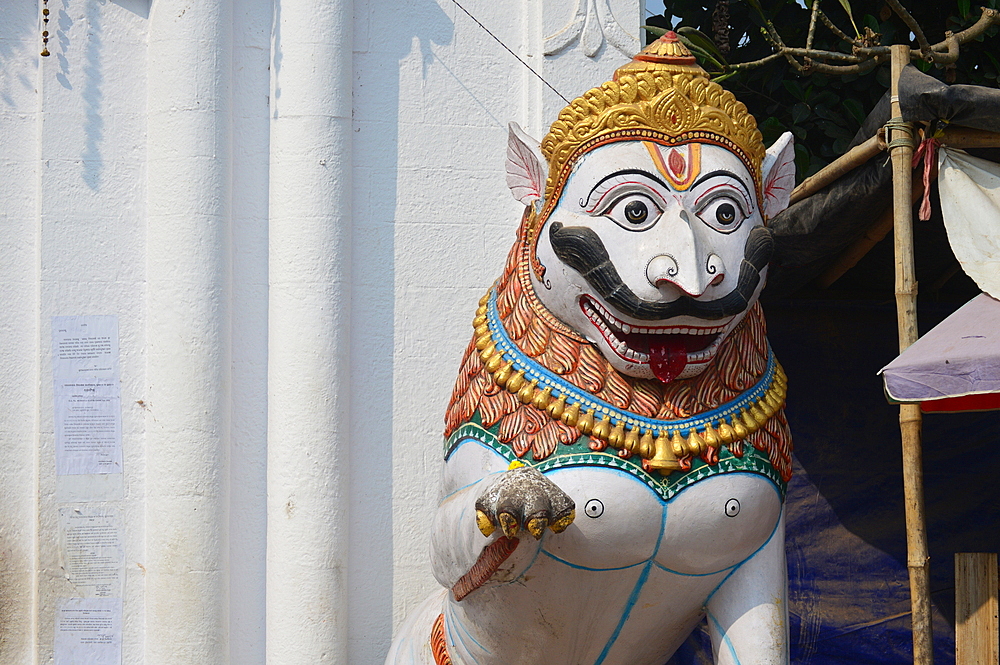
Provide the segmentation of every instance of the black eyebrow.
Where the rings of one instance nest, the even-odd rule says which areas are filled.
[[[748,198],[753,198],[750,194],[750,189],[740,177],[734,173],[730,171],[720,169],[711,172],[704,175],[692,184],[691,189],[693,189],[708,179],[719,176],[726,176],[731,177],[740,183],[743,187]]]
[[[589,203],[594,191],[609,179],[622,175],[640,175],[650,179],[661,185],[664,189],[671,189],[668,185],[659,178],[651,173],[640,169],[625,169],[609,174],[596,183],[589,192],[585,202]]]

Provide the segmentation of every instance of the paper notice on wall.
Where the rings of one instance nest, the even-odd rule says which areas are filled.
[[[122,597],[124,566],[123,532],[120,507],[108,504],[88,506],[63,506],[59,510],[60,541],[64,568],[68,580],[79,594],[86,598],[107,597]]]
[[[57,475],[121,473],[122,468],[118,328],[116,316],[63,316],[52,318],[52,338],[56,464]]]
[[[56,612],[54,655],[54,665],[121,665],[122,625],[122,600],[118,598],[68,598],[62,600]]]

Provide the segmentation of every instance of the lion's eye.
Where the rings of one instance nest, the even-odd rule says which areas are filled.
[[[724,203],[716,208],[716,220],[723,225],[730,225],[734,223],[736,219],[736,210],[734,205],[729,203]]]
[[[633,193],[621,197],[614,201],[602,214],[608,217],[627,230],[640,231],[650,228],[658,219],[663,210],[649,197],[643,194]]]
[[[697,216],[710,227],[722,233],[730,233],[738,228],[747,215],[738,201],[728,195],[720,195],[714,197],[702,206],[697,212]]]
[[[624,210],[626,218],[630,223],[637,224],[641,224],[645,222],[648,216],[648,207],[643,201],[635,200],[627,204]]]

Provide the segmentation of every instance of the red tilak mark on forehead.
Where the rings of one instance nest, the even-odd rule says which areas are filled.
[[[686,160],[676,148],[670,151],[668,159],[668,164],[676,179],[682,179],[686,168]]]
[[[677,191],[685,191],[692,185],[700,170],[700,151],[701,145],[697,143],[688,143],[675,147],[670,147],[665,161],[662,147],[656,143],[644,141],[643,144],[646,148],[659,173],[664,176]]]

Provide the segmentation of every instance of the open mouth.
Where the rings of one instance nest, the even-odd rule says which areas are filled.
[[[610,348],[622,358],[628,361],[641,364],[649,364],[655,376],[664,383],[668,383],[681,373],[687,364],[707,362],[713,357],[727,325],[708,327],[686,326],[657,326],[651,327],[631,325],[617,318],[591,297],[584,295],[580,301],[582,311],[601,333]]]

